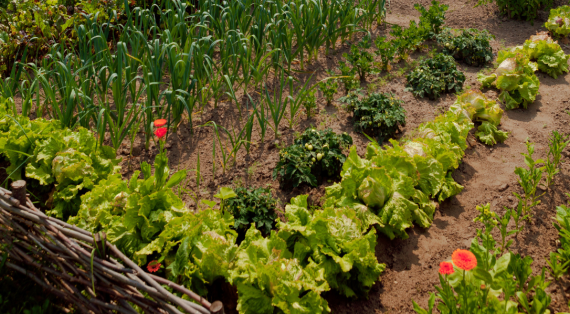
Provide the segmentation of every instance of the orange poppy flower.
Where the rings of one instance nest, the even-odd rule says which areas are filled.
[[[150,262],[149,263],[147,266],[148,271],[152,273],[153,273],[159,270],[161,265],[158,261],[154,260]]]
[[[453,264],[459,268],[468,271],[474,269],[477,265],[477,261],[475,255],[471,252],[467,250],[464,250],[458,249],[453,252],[452,257]]]
[[[163,127],[165,124],[166,126],[167,120],[163,119],[158,119],[154,121],[154,126],[158,128]]]
[[[160,139],[161,139],[165,136],[167,132],[167,128],[161,127],[163,128],[159,128],[154,131],[154,134]]]
[[[455,273],[454,272],[453,264],[450,262],[445,262],[445,261],[440,263],[439,273],[443,275],[447,275]]]

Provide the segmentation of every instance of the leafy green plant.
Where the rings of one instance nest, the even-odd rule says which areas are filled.
[[[345,92],[345,94],[349,94],[349,92],[360,87],[360,83],[356,78],[354,73],[354,69],[352,69],[344,62],[339,62],[339,70],[341,71],[341,75],[340,80],[342,82]]]
[[[234,267],[230,271],[230,283],[236,285],[239,296],[237,310],[242,313],[267,313],[274,312],[276,308],[284,313],[296,313],[300,307],[310,313],[322,314],[330,312],[327,301],[320,296],[321,292],[330,290],[329,285],[323,276],[322,268],[318,269],[314,263],[306,266],[288,250],[287,243],[274,232],[267,238],[263,238],[260,232],[252,226],[248,231],[244,240],[240,246],[233,262]],[[321,244],[326,245],[322,240],[318,239]]]
[[[316,108],[317,107],[316,102],[315,90],[310,90],[312,91],[308,92],[305,98],[302,103],[302,104],[305,109],[306,114],[308,119],[311,118],[313,112]]]
[[[350,64],[353,68],[358,74],[361,81],[365,80],[367,75],[372,71],[373,61],[373,54],[367,51],[371,46],[371,42],[370,35],[368,34],[356,45],[351,45],[350,51],[348,54],[344,53],[343,56]]]
[[[498,66],[494,73],[487,75],[478,72],[477,78],[482,84],[484,88],[494,86],[502,91],[498,98],[505,104],[507,109],[513,109],[518,108],[521,104],[525,108],[534,101],[538,93],[540,82],[534,73],[538,68],[536,63],[530,62],[529,58],[526,53],[520,50],[501,50],[498,54],[497,62]]]
[[[395,98],[393,94],[374,93],[361,101],[356,101],[354,110],[355,128],[360,131],[377,136],[380,143],[386,139],[393,136],[399,129],[400,126],[405,126],[405,118],[406,110],[402,107],[403,101]]]
[[[462,90],[465,79],[465,75],[457,69],[453,57],[444,54],[438,53],[433,58],[424,60],[411,72],[407,76],[407,80],[406,91],[410,91],[417,97],[422,97],[426,96],[433,100],[438,99],[444,92],[454,92],[458,93]]]
[[[112,175],[96,184],[91,191],[81,196],[81,204],[77,216],[69,218],[69,222],[91,232],[106,231],[109,240],[130,257],[136,259],[139,264],[144,264],[147,256],[138,251],[157,240],[157,236],[172,219],[181,216],[187,212],[182,201],[171,189],[185,179],[187,171],[181,170],[169,177],[170,171],[165,154],[158,154],[155,159],[154,175],[151,175],[151,166],[144,161],[141,165],[143,178],[139,179],[140,171],[135,171],[129,181],[123,181],[120,175]]]
[[[556,206],[556,216],[552,218],[555,219],[554,226],[558,232],[560,243],[559,248],[554,252],[553,252],[556,256],[556,262],[558,262],[562,265],[568,265],[570,262],[570,208],[564,205]]]
[[[570,135],[566,136],[561,135],[558,131],[554,130],[551,135],[548,146],[549,146],[547,153],[547,159],[545,164],[546,180],[546,186],[549,187],[553,182],[554,177],[559,171],[559,166],[561,159],[561,154],[563,150],[567,147],[570,142]]]
[[[393,25],[390,31],[390,35],[396,38],[389,42],[395,47],[398,58],[399,61],[408,60],[409,54],[417,50],[423,42],[425,36],[426,30],[418,26],[416,22],[411,20],[408,28],[403,28],[397,25]]]
[[[420,20],[420,27],[424,29],[425,33],[424,38],[427,39],[432,38],[441,32],[443,26],[445,22],[445,14],[449,7],[448,5],[442,4],[438,1],[432,0],[430,8],[426,10],[424,6],[420,4],[415,4],[414,8],[421,13]]]
[[[529,40],[525,41],[523,48],[528,55],[531,61],[536,61],[538,65],[538,69],[546,73],[552,77],[556,78],[564,73],[568,73],[569,69],[568,60],[570,59],[570,55],[566,55],[558,43],[552,40],[545,31],[536,35],[531,36]]]
[[[517,19],[524,19],[532,23],[538,14],[538,9],[543,7],[550,8],[554,2],[553,0],[479,0],[475,7],[482,5],[486,5],[495,2],[499,8],[500,11],[505,14],[510,18]]]
[[[224,205],[224,209],[230,212],[234,218],[234,228],[241,234],[245,235],[245,232],[249,229],[252,224],[265,235],[268,235],[272,229],[274,229],[275,220],[277,216],[275,212],[277,201],[272,197],[270,189],[266,188],[258,188],[256,189],[241,187],[234,189],[236,196],[228,199]]]
[[[373,250],[376,245],[376,232],[374,228],[370,229],[367,221],[360,219],[357,212],[349,208],[328,208],[310,213],[306,195],[301,195],[291,200],[291,204],[286,206],[285,213],[288,223],[278,222],[279,231],[278,236],[286,242],[288,248],[304,267],[316,273],[322,273],[329,286],[347,297],[355,297],[367,294],[373,283],[377,281],[385,268],[385,264],[379,264]]]
[[[562,37],[570,35],[570,6],[565,5],[557,8],[552,9],[550,12],[549,17],[547,21],[544,26],[550,31],[553,36],[558,36]]]
[[[275,178],[279,177],[282,182],[290,184],[295,188],[304,182],[312,186],[317,186],[318,182],[325,177],[335,177],[339,174],[342,164],[346,158],[342,151],[352,144],[352,139],[349,135],[345,133],[338,135],[331,130],[319,131],[310,127],[291,145],[280,151],[280,157],[272,176]]]
[[[539,199],[544,193],[540,195],[536,195],[538,187],[542,178],[543,172],[545,171],[544,167],[538,167],[537,165],[545,162],[541,159],[534,160],[532,156],[534,153],[534,144],[527,141],[526,143],[527,149],[527,153],[521,153],[524,157],[525,163],[529,169],[518,167],[515,168],[515,172],[519,177],[518,181],[525,195],[521,195],[515,192],[512,192],[522,205],[523,213],[527,216],[529,220],[532,218],[532,214],[531,209],[541,203]]]
[[[327,105],[331,105],[335,94],[338,92],[338,83],[335,77],[328,77],[318,83],[318,88],[323,94],[327,102]],[[330,72],[329,75],[331,74]]]
[[[390,41],[385,38],[387,37],[377,37],[374,43],[377,49],[376,55],[380,57],[382,61],[381,66],[381,70],[388,71],[388,73],[391,69],[391,64],[394,60],[397,51],[397,47],[394,41]]]
[[[443,47],[443,51],[458,60],[462,60],[467,64],[473,66],[482,66],[492,61],[493,55],[489,41],[495,37],[485,30],[481,31],[476,29],[457,29],[446,28],[436,36],[438,44]]]
[[[497,126],[490,122],[484,121],[478,128],[478,132],[475,133],[475,136],[482,142],[487,145],[492,146],[498,143],[503,143],[508,137],[508,132],[498,130]]]
[[[552,298],[544,291],[550,284],[545,277],[545,268],[542,268],[540,275],[532,277],[532,258],[516,255],[506,250],[502,242],[499,246],[491,234],[497,224],[495,212],[490,211],[489,204],[477,207],[481,214],[474,220],[484,224],[485,228],[477,230],[477,234],[471,244],[470,250],[455,250],[450,261],[441,262],[439,271],[440,287],[436,286],[437,294],[431,293],[427,310],[421,307],[413,300],[414,309],[416,313],[423,314],[433,313],[436,298],[442,300],[436,308],[442,313],[453,313],[464,314],[482,312],[514,314],[523,312],[528,313],[546,314],[550,313],[548,307]]]

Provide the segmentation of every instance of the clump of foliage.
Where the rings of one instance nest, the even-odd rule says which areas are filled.
[[[279,176],[281,181],[296,187],[303,183],[306,183],[312,186],[317,186],[317,181],[323,177],[334,177],[338,176],[342,165],[346,158],[342,151],[352,144],[352,139],[349,135],[345,133],[338,135],[330,129],[319,131],[310,127],[297,139],[295,140],[294,144],[285,148],[280,151],[280,158],[273,172],[273,178]]]
[[[360,87],[360,84],[358,80],[355,76],[354,69],[350,68],[345,62],[339,62],[339,70],[341,71],[341,75],[340,79],[342,83],[344,88],[345,94],[349,94],[350,91],[356,89]]]
[[[271,195],[271,190],[267,188],[251,188],[239,187],[234,190],[236,196],[226,200],[223,208],[231,213],[234,218],[234,228],[240,233],[245,234],[252,224],[265,235],[268,235],[274,227],[275,220],[277,217],[275,210],[277,202]]]
[[[350,208],[327,208],[310,212],[306,195],[301,195],[292,199],[290,204],[286,206],[285,213],[288,223],[278,223],[279,231],[278,236],[288,244],[288,248],[299,261],[301,265],[318,273],[323,273],[326,280],[330,287],[349,297],[354,297],[367,294],[371,287],[385,269],[385,265],[378,262],[374,252],[377,237],[375,228],[370,228],[369,222],[360,218],[357,212]]]
[[[551,10],[549,17],[547,21],[544,26],[555,36],[562,36],[562,37],[570,35],[570,6],[566,5]]]
[[[352,45],[349,54],[344,53],[343,56],[349,63],[353,68],[353,69],[359,76],[361,81],[364,81],[367,75],[372,71],[373,65],[373,54],[367,51],[371,46],[371,41],[370,34],[368,34],[356,45]]]
[[[440,33],[445,22],[445,14],[449,7],[448,5],[442,4],[438,1],[432,0],[430,8],[426,10],[423,6],[424,5],[416,4],[415,3],[414,8],[421,13],[420,20],[420,26],[424,31],[424,38],[427,39],[433,38],[435,36]]]
[[[393,41],[386,40],[386,37],[377,37],[375,41],[375,45],[378,50],[374,53],[381,58],[380,70],[389,71],[391,70],[391,64],[394,60],[397,48]]]
[[[487,98],[481,91],[475,90],[471,90],[464,93],[458,97],[455,103],[451,106],[449,110],[462,117],[470,119],[472,121],[483,122],[478,128],[478,132],[474,135],[485,144],[491,146],[498,143],[502,143],[508,138],[508,133],[504,131],[499,131],[498,127],[501,121],[503,111],[496,102]]]
[[[321,91],[327,102],[327,105],[331,105],[334,98],[334,96],[338,91],[338,82],[335,78],[331,77],[330,77],[323,80],[318,83],[318,89]],[[329,73],[330,76],[333,73]]]
[[[253,227],[248,230],[246,236],[232,262],[233,267],[230,271],[230,283],[236,286],[239,294],[237,309],[240,313],[299,313],[301,308],[303,312],[319,314],[330,313],[330,309],[326,300],[319,295],[323,292],[331,289],[324,276],[334,270],[330,269],[318,269],[314,263],[307,265],[302,265],[299,256],[295,256],[288,250],[286,241],[281,238],[274,232],[267,238],[263,238],[260,232]],[[315,244],[326,246],[329,239],[315,238]],[[332,250],[326,252],[332,255]],[[320,257],[325,258],[324,253]]]
[[[476,77],[483,85],[483,87],[489,87],[493,86],[502,91],[498,98],[506,105],[506,109],[513,109],[518,108],[521,104],[526,109],[528,105],[534,101],[538,93],[540,82],[534,73],[538,68],[537,64],[530,61],[528,55],[520,49],[515,49],[511,50],[505,50],[499,51],[497,61],[498,66],[494,73],[487,75],[480,73]]]
[[[119,160],[113,148],[99,145],[91,132],[81,127],[75,132],[62,127],[58,120],[47,121],[42,119],[31,120],[26,117],[18,116],[13,119],[5,115],[0,121],[0,132],[3,136],[0,140],[0,153],[5,155],[11,164],[7,169],[10,179],[18,180],[24,177],[37,180],[41,186],[54,186],[48,201],[52,208],[48,213],[62,219],[66,219],[71,215],[76,215],[80,203],[79,196],[94,188],[98,182],[117,172]]]
[[[395,39],[390,42],[396,49],[399,61],[406,60],[410,54],[418,49],[424,41],[425,30],[418,26],[415,21],[410,21],[410,24],[408,28],[403,28],[397,25],[392,26],[390,33]]]
[[[553,40],[546,32],[531,36],[529,40],[526,40],[523,46],[524,51],[527,53],[531,61],[536,61],[538,65],[538,69],[546,73],[552,77],[557,79],[558,75],[569,72],[569,67],[568,62],[570,55],[566,55],[558,43]]]
[[[437,42],[443,47],[443,51],[458,60],[462,60],[467,64],[473,66],[482,66],[492,61],[493,57],[492,49],[489,42],[489,41],[495,37],[486,30],[468,29],[464,29],[458,30],[449,28],[445,28],[441,33],[436,36]]]
[[[484,309],[491,313],[502,313],[511,314],[525,312],[547,314],[551,299],[546,290],[550,283],[546,277],[546,270],[544,266],[537,276],[533,276],[533,259],[529,256],[524,257],[507,250],[513,240],[505,241],[507,237],[519,232],[519,230],[508,230],[508,224],[511,219],[512,211],[508,210],[504,216],[500,217],[490,210],[490,204],[476,207],[481,213],[474,221],[484,223],[484,228],[478,229],[469,250],[455,250],[451,257],[451,261],[445,261],[440,264],[439,273],[440,287],[436,287],[437,293],[430,293],[427,310],[420,307],[417,303],[413,301],[414,310],[419,314],[435,313],[435,298],[441,300],[436,307],[442,313],[476,313]],[[494,239],[492,230],[496,228],[500,229],[501,241]]]
[[[539,8],[550,8],[555,0],[486,0],[479,0],[476,6],[485,5],[495,2],[499,8],[500,11],[505,14],[510,18],[517,19],[523,19],[532,23],[537,16]]]
[[[308,92],[303,100],[302,104],[305,109],[306,114],[308,119],[312,116],[313,112],[317,106],[316,101],[315,90],[310,90],[312,91]]]
[[[355,124],[355,128],[360,131],[376,135],[380,142],[393,136],[399,129],[399,127],[405,125],[405,118],[406,110],[402,107],[403,101],[395,98],[392,93],[387,94],[375,93],[364,99],[355,102],[354,114]]]
[[[157,236],[171,220],[182,215],[187,212],[181,199],[171,189],[184,180],[187,174],[186,170],[178,171],[169,178],[170,169],[168,165],[168,160],[163,152],[155,157],[154,175],[151,174],[151,166],[144,161],[141,165],[142,179],[138,179],[141,171],[135,171],[129,181],[123,181],[119,173],[103,180],[90,191],[81,197],[81,204],[77,216],[70,218],[68,222],[91,232],[105,231],[110,241],[129,256],[136,256],[137,262],[144,263],[147,254],[137,253],[143,248],[157,240]]]
[[[4,1],[0,1],[0,10],[4,11],[0,18],[0,74],[11,72],[10,67],[23,56],[25,50],[27,50],[27,56],[39,59],[49,52],[50,48],[54,41],[66,46],[74,46],[77,36],[72,27],[80,22],[85,22],[85,18],[80,14],[68,14],[67,7],[60,5],[62,1],[6,1],[6,5],[2,6]],[[105,15],[107,9],[112,10],[122,8],[123,1],[109,0],[111,1],[96,1],[92,4],[85,2],[84,9],[88,14],[102,12],[101,16]]]
[[[443,93],[450,92],[461,92],[465,79],[465,75],[457,69],[456,63],[452,57],[446,54],[438,53],[433,58],[422,60],[416,68],[412,72],[407,75],[407,80],[406,91],[411,91],[416,97],[428,97],[433,100],[439,98]]]

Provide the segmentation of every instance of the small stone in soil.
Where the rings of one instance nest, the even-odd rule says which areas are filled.
[[[505,184],[500,185],[498,189],[500,192],[501,192],[507,189],[509,186],[506,182]]]

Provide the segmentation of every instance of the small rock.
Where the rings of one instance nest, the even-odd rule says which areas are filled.
[[[512,196],[508,196],[507,199],[512,202],[513,200],[514,202],[514,197]]]
[[[501,193],[503,191],[506,190],[509,186],[509,184],[507,183],[500,185],[498,189]]]

